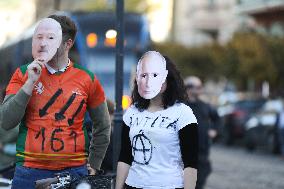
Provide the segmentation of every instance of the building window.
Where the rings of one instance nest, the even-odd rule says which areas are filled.
[[[284,25],[279,22],[274,23],[271,27],[270,26],[269,33],[274,36],[280,37],[284,36]]]

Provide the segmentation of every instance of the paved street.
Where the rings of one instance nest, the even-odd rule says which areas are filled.
[[[224,146],[218,145],[212,146],[211,155],[211,160],[213,163],[213,172],[210,176],[208,180],[206,189],[284,189],[284,161],[279,156],[271,155],[267,153],[258,151],[258,152],[249,153],[244,149],[240,147],[233,147],[229,148]]]

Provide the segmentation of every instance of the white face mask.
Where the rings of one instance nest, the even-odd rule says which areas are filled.
[[[144,57],[141,61],[139,66],[138,66],[136,79],[137,81],[138,88],[138,92],[142,98],[147,99],[151,99],[158,95],[161,91],[162,85],[166,80],[167,75],[168,71],[166,70],[166,66],[164,61],[161,56],[160,56],[156,54],[150,53]]]
[[[51,60],[56,53],[62,41],[62,30],[60,24],[55,20],[50,18],[46,18],[41,21],[40,22],[35,30],[32,41],[32,54],[34,59],[38,59],[44,62],[45,63]]]

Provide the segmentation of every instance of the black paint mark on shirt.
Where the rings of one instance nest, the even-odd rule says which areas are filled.
[[[172,128],[175,130],[176,130],[176,126],[179,119],[175,120],[175,121],[171,123],[166,127],[167,129]]]
[[[153,121],[153,124],[152,122],[151,127],[154,127],[156,121],[158,120],[159,116]]]
[[[65,119],[64,113],[65,113],[67,109],[68,109],[75,99],[76,95],[76,93],[73,93],[70,97],[67,102],[58,113],[55,113],[55,120],[57,121]]]
[[[140,129],[139,134],[135,135],[132,140],[132,145],[134,159],[133,161],[138,164],[144,165],[148,165],[152,157],[153,146],[149,138],[145,136],[145,135],[142,129],[141,131]],[[140,152],[141,153],[142,153],[143,161],[140,157],[138,160],[138,156],[141,156]]]
[[[47,109],[48,111],[48,109],[56,100],[63,92],[64,91],[60,88],[61,89],[58,89],[55,93],[46,104],[42,109],[39,109],[39,116],[42,117],[48,114]]]
[[[78,115],[82,108],[85,102],[85,100],[82,100],[80,103],[80,104],[76,111],[73,115],[71,119],[68,119],[68,122],[69,126],[73,125],[74,124],[74,120],[77,115]]]
[[[145,127],[149,119],[151,119],[151,117],[145,117],[146,119],[144,126]]]

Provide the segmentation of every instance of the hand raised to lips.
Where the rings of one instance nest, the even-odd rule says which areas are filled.
[[[37,81],[38,81],[39,78],[41,74],[42,70],[45,66],[44,62],[37,59],[32,62],[32,63],[28,65],[27,69],[28,73],[28,80],[30,80],[33,84]]]
[[[43,68],[45,68],[45,61],[42,59],[37,59],[33,62],[39,65],[41,67],[36,66],[38,67],[33,67],[34,72],[38,74],[40,74]]]

